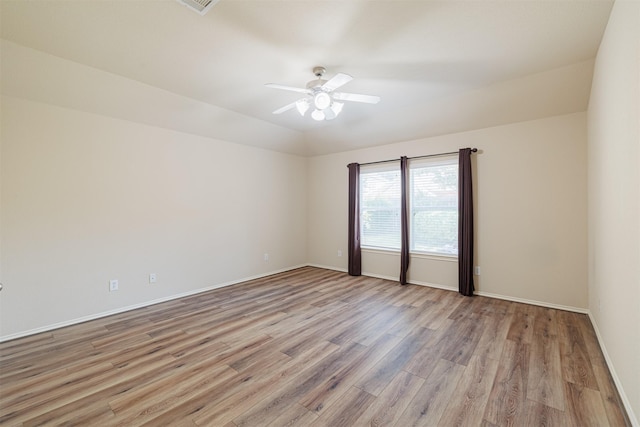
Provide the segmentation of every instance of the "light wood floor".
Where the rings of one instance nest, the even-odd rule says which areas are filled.
[[[487,426],[625,426],[626,418],[588,318],[584,315],[482,297],[465,298],[457,293],[364,277],[355,278],[342,273],[309,267],[17,340],[0,344],[0,425],[85,425],[90,426],[135,425],[280,426]]]

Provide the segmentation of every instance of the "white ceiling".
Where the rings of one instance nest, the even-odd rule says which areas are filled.
[[[113,79],[129,79],[168,92],[164,105],[149,98],[138,108],[131,108],[132,99],[116,100],[120,108],[109,107],[96,91],[94,105],[85,108],[136,121],[161,125],[184,131],[301,155],[316,155],[586,110],[594,59],[612,7],[612,0],[533,0],[412,1],[320,0],[307,1],[221,0],[203,17],[171,0],[146,1],[124,0],[1,0],[2,39],[111,74]],[[325,66],[329,77],[338,72],[350,73],[355,79],[340,90],[381,96],[379,105],[348,103],[337,120],[319,123],[292,110],[277,116],[270,112],[299,98],[299,94],[267,88],[265,82],[303,87],[313,76],[311,69],[317,65]],[[168,115],[186,101],[207,106],[206,113],[182,121],[150,118],[148,108],[165,108]],[[3,92],[19,96],[18,84],[3,84]],[[280,145],[263,135],[286,135],[289,143]],[[64,94],[57,94],[58,102],[65,105]]]

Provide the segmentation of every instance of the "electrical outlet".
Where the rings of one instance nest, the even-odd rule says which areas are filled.
[[[268,253],[264,253],[263,258],[264,262],[268,262],[269,260],[269,255]]]
[[[149,273],[149,283],[151,284],[156,283],[157,279],[157,277],[155,273],[151,273],[150,275]]]
[[[109,290],[112,291],[117,291],[119,288],[119,282],[117,279],[113,279],[109,281]]]
[[[480,276],[481,272],[480,266],[475,266],[474,269],[474,275],[479,276]]]
[[[340,257],[342,257],[342,250],[338,250],[337,252],[337,256]]]

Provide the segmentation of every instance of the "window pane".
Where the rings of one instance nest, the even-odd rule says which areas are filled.
[[[456,160],[427,163],[421,163],[411,166],[410,174],[411,202],[411,250],[451,255],[457,255],[458,251],[458,208],[458,166]]]
[[[394,249],[400,249],[400,170],[377,170],[365,171],[361,170],[360,179],[360,210],[361,242],[362,246],[367,246]]]

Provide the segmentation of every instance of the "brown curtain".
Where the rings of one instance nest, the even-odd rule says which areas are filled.
[[[474,289],[473,272],[473,254],[474,240],[473,217],[472,177],[471,160],[472,149],[469,148],[459,149],[459,175],[458,214],[459,218],[458,223],[458,258],[459,280],[459,292],[466,296],[473,296]]]
[[[400,283],[403,285],[407,285],[407,274],[409,266],[410,257],[409,256],[409,212],[407,192],[408,192],[408,177],[409,175],[408,160],[407,156],[402,156],[400,165],[401,167],[401,251]]]
[[[348,240],[348,274],[354,276],[361,276],[361,249],[360,245],[359,194],[359,179],[360,165],[356,163],[352,163],[348,165],[349,175],[349,199]]]

